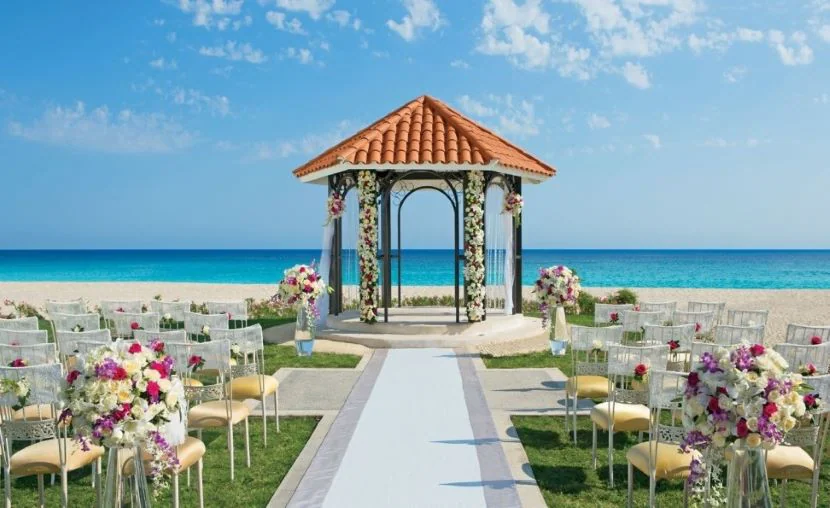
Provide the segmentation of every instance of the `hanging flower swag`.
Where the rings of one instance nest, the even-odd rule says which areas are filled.
[[[505,193],[503,207],[503,213],[510,214],[516,219],[517,224],[520,223],[521,216],[524,204],[523,198],[519,193],[513,192]]]
[[[360,320],[367,323],[376,323],[377,315],[377,305],[376,298],[378,275],[377,250],[377,182],[375,173],[371,171],[360,171],[358,175],[358,195],[360,222],[359,226],[358,251],[360,274]]]
[[[342,197],[339,192],[335,191],[329,195],[327,202],[327,220],[325,224],[326,225],[337,219],[341,218],[345,210],[345,201]]]
[[[467,184],[464,190],[465,212],[464,220],[465,260],[464,270],[465,284],[465,302],[468,321],[473,322],[481,321],[485,312],[485,290],[484,279],[485,275],[484,258],[484,244],[485,240],[483,227],[484,221],[484,202],[485,196],[484,175],[482,171],[474,170],[467,173]]]

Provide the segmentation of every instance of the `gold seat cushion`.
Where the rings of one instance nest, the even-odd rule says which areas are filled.
[[[615,403],[614,408],[613,423],[614,431],[649,431],[649,425],[650,413],[648,407],[638,404],[631,404]],[[604,402],[594,406],[591,411],[590,415],[591,419],[598,427],[606,430],[610,427],[611,417],[611,402]]]
[[[577,396],[582,398],[599,399],[604,399],[608,397],[609,391],[608,386],[609,382],[607,378],[602,376],[588,375],[579,375],[568,378],[566,385],[567,393],[571,396]]]
[[[59,439],[54,438],[35,443],[24,448],[13,454],[10,460],[10,469],[12,476],[24,476],[50,474],[60,474]],[[67,444],[66,467],[69,472],[89,465],[104,454],[104,447],[90,445],[88,451],[84,451],[74,439],[66,438]]]
[[[183,386],[200,387],[204,386],[202,382],[197,379],[191,378],[182,379]]]
[[[179,465],[179,471],[184,471],[200,460],[206,452],[206,447],[202,441],[195,437],[187,436],[184,442],[176,447],[176,455]],[[122,460],[122,469],[124,475],[133,475],[134,467],[131,450],[125,450]],[[150,475],[152,466],[151,464],[152,458],[148,452],[144,451],[143,456],[145,471],[145,475]]]
[[[812,478],[814,467],[814,462],[812,457],[807,451],[800,447],[779,445],[768,451],[766,460],[768,477],[772,479],[803,479],[808,480]]]
[[[37,421],[54,419],[58,416],[54,413],[52,404],[40,404],[36,405],[29,405],[15,411],[12,418],[16,421]]]
[[[664,479],[684,477],[688,476],[691,462],[694,457],[699,456],[699,452],[684,453],[677,444],[651,441],[640,443],[630,448],[626,454],[628,461],[636,468],[645,474],[649,474],[649,456],[656,456],[655,473],[656,479]]]
[[[260,399],[277,391],[278,387],[278,383],[277,379],[271,376],[259,375],[253,375],[233,379],[230,383],[230,392],[233,399],[241,400],[248,399]],[[261,389],[264,384],[264,391]]]
[[[188,426],[191,428],[208,428],[226,426],[228,423],[228,418],[226,406],[227,402],[222,400],[219,400],[202,403],[191,408],[188,413]],[[236,424],[248,417],[250,413],[250,409],[243,402],[237,401],[229,401],[231,414],[230,420],[231,424]]]

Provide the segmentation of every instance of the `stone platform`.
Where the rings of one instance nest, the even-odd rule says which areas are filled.
[[[461,323],[455,322],[455,309],[444,307],[389,308],[389,322],[384,322],[381,309],[381,316],[377,323],[367,324],[360,322],[357,312],[347,312],[337,316],[329,316],[326,328],[319,330],[317,334],[318,339],[359,344],[373,348],[452,348],[536,338],[546,335],[539,319],[526,317],[519,315],[503,315],[500,310],[488,312],[486,321],[472,323],[468,323],[461,308]]]

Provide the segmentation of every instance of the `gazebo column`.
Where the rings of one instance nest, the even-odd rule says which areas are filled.
[[[477,322],[486,319],[486,290],[484,218],[486,186],[484,173],[480,170],[470,170],[464,173],[464,185],[463,189],[464,199],[464,280],[466,313],[469,322]]]
[[[518,218],[514,216],[513,241],[513,250],[514,267],[513,274],[513,314],[521,314],[523,298],[522,289],[522,216],[521,211]],[[521,177],[513,176],[513,191],[520,195],[522,186]]]
[[[333,228],[331,243],[330,261],[329,272],[326,276],[329,284],[333,291],[329,296],[329,315],[337,315],[342,312],[343,302],[342,257],[342,218],[336,218],[332,224]],[[337,189],[338,183],[335,174],[328,177],[328,190],[330,195]]]
[[[381,238],[382,260],[382,295],[384,310],[384,322],[388,322],[389,318],[389,306],[391,305],[392,293],[392,268],[391,215],[391,188],[385,185],[381,198],[381,212],[382,224],[381,228],[382,234]]]

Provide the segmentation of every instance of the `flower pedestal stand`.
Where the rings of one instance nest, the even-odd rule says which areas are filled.
[[[132,508],[151,508],[150,496],[141,449],[137,447],[132,448],[122,447],[108,448],[107,464],[104,496],[101,504],[102,508],[120,508],[128,506]]]
[[[764,452],[761,447],[749,448],[743,440],[739,440],[734,444],[730,461],[727,470],[727,508],[771,508],[772,504],[765,462]]]
[[[563,305],[558,305],[553,310],[549,310],[550,334],[550,343],[551,351],[554,356],[564,356],[566,353],[568,337],[566,319]]]
[[[312,355],[314,346],[315,336],[314,317],[311,313],[307,305],[302,305],[297,310],[297,315],[294,339],[297,355],[303,357],[308,357]]]

